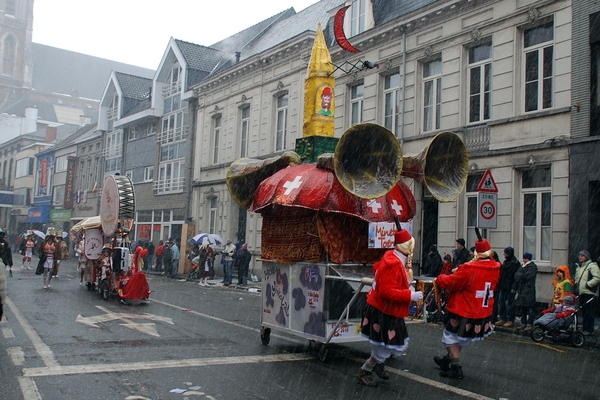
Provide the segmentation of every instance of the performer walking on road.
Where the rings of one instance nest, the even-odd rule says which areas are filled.
[[[477,340],[482,340],[493,332],[492,314],[494,303],[494,292],[499,279],[501,264],[493,259],[493,251],[488,241],[480,236],[478,228],[476,229],[477,237],[475,255],[472,261],[464,263],[451,275],[440,275],[435,282],[448,293],[447,308],[448,312],[442,337],[442,342],[446,347],[447,355],[434,357],[434,361],[441,369],[440,376],[457,379],[463,379],[463,373],[459,357],[462,348]]]
[[[356,376],[363,385],[373,387],[377,385],[372,376],[373,370],[381,379],[388,380],[390,375],[384,369],[384,361],[392,355],[400,356],[407,349],[409,338],[404,319],[408,314],[411,301],[421,301],[424,294],[420,291],[412,291],[409,285],[412,278],[412,272],[411,267],[415,240],[408,231],[403,229],[395,233],[395,241],[394,250],[387,251],[381,260],[373,266],[374,281],[372,287],[367,296],[367,306],[363,314],[361,326],[361,335],[369,339],[372,346],[371,356],[363,365]]]

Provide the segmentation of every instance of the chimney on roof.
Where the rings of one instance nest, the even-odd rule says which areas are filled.
[[[38,110],[35,106],[33,107],[27,107],[25,110],[25,125],[24,129],[25,129],[22,133],[27,133],[34,132],[37,128]]]
[[[80,115],[80,126],[84,126],[91,123],[91,117],[83,115]]]
[[[57,127],[52,127],[48,126],[47,128],[46,126],[46,135],[45,139],[46,143],[50,143],[56,140],[57,136]]]
[[[241,52],[240,51],[236,51],[235,54],[236,64],[240,62],[241,54]]]

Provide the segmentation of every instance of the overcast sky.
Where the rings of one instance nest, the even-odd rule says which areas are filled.
[[[143,67],[154,70],[158,67],[170,37],[202,45],[208,46],[251,26],[291,7],[298,12],[319,0],[194,0],[177,0],[159,1],[137,0],[104,0],[100,1],[80,0],[35,0],[34,5],[33,42]]]

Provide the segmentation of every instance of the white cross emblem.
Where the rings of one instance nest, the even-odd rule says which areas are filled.
[[[282,186],[287,189],[286,190],[283,195],[289,195],[294,189],[299,188],[302,182],[301,180],[301,176],[296,176],[294,180],[295,181],[286,181],[284,185]]]
[[[366,206],[371,208],[373,213],[377,215],[378,211],[382,206],[375,200],[371,200],[371,202],[367,204],[368,205]]]
[[[488,308],[490,299],[493,298],[493,290],[490,289],[491,286],[491,282],[485,282],[485,289],[476,291],[476,298],[481,298],[483,299],[482,303],[482,307],[487,308]]]
[[[394,210],[397,215],[401,215],[403,209],[402,205],[398,204],[396,200],[394,199],[391,206]]]

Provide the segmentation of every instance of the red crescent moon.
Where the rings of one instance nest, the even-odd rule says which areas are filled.
[[[360,51],[350,44],[348,40],[345,35],[343,26],[345,13],[350,6],[343,7],[336,13],[334,23],[334,32],[336,40],[338,44],[341,48],[350,52],[356,53]]]

